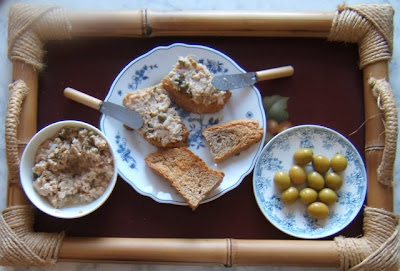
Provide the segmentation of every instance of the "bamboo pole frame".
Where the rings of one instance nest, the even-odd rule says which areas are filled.
[[[184,264],[219,265],[225,266],[256,265],[339,266],[338,249],[334,241],[302,240],[291,241],[285,240],[202,239],[130,238],[107,238],[65,237],[59,252],[59,261],[88,262],[102,262]],[[245,36],[326,38],[330,31],[335,12],[280,12],[258,11],[177,11],[136,10],[132,11],[67,11],[67,17],[70,22],[72,37],[130,37],[139,38],[143,37],[176,36]],[[38,83],[38,72],[29,65],[19,60],[13,62],[13,80],[23,79],[30,90],[23,107],[18,134],[18,141],[26,143],[37,131],[36,122]],[[382,151],[366,152],[366,161],[369,187],[367,199],[368,206],[393,211],[393,191],[377,181],[376,170],[382,158]],[[370,76],[377,79],[388,78],[388,61],[381,61],[364,67],[365,120],[380,112],[367,81]],[[382,118],[378,117],[366,123],[366,145],[384,146]],[[29,202],[19,185],[10,184],[8,188],[7,206],[11,206],[25,204]]]

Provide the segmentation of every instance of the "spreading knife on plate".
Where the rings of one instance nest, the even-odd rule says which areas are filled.
[[[68,98],[77,102],[85,105],[94,109],[98,110],[104,114],[116,119],[126,125],[133,129],[139,129],[143,124],[143,119],[141,115],[137,112],[120,105],[113,103],[101,100],[84,93],[72,88],[68,87],[64,89],[64,95]]]
[[[221,75],[215,76],[212,80],[212,85],[217,89],[222,91],[227,90],[235,89],[253,85],[260,81],[268,80],[292,76],[294,72],[293,66],[284,66],[281,67],[270,69],[254,72],[226,75]]]

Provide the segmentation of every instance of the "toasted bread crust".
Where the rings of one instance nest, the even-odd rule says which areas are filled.
[[[212,86],[211,81],[213,77],[205,65],[198,63],[188,55],[187,57],[180,57],[178,63],[174,65],[172,71],[162,79],[162,86],[168,93],[173,101],[178,105],[187,111],[201,114],[204,113],[214,113],[220,111],[230,99],[231,95],[231,91],[219,91]]]
[[[135,91],[129,92],[124,96],[123,101],[124,106],[137,111],[143,117],[144,123],[142,127],[137,130],[149,143],[159,148],[166,148],[186,146],[189,134],[188,130],[184,123],[176,111],[172,106],[171,100],[161,85],[162,84]]]
[[[189,134],[189,132],[186,126],[184,124],[183,129],[183,137],[182,141],[171,143],[168,144],[164,146],[159,141],[143,136],[144,139],[154,146],[160,148],[168,148],[183,147],[187,146],[187,142]],[[133,129],[128,126],[127,127],[124,123],[124,128],[130,131],[131,131],[135,130]]]
[[[181,127],[183,128],[182,139],[181,141],[169,143],[164,146],[159,141],[149,138],[145,136],[144,138],[151,144],[156,147],[161,148],[169,148],[184,147],[188,145],[187,140],[188,142],[189,132],[186,126],[184,125]]]
[[[186,201],[193,210],[195,210],[203,199],[214,189],[221,183],[225,174],[222,172],[211,169],[207,165],[203,160],[188,149],[183,147],[181,148],[161,149],[155,152],[148,154],[145,159],[146,164],[162,177],[170,182],[171,184]]]
[[[231,121],[221,124],[214,125],[203,130],[202,133],[208,143],[212,155],[216,163],[220,163],[224,161],[228,158],[248,148],[261,140],[264,132],[262,127],[260,127],[258,121],[247,119],[240,119]]]
[[[223,109],[225,105],[229,100],[231,96],[231,91],[225,91],[224,102],[223,104],[219,104],[216,102],[208,105],[195,103],[186,93],[182,93],[178,91],[176,87],[174,86],[172,81],[167,78],[162,78],[162,85],[167,91],[171,98],[176,104],[182,108],[187,111],[196,113],[200,114],[209,113],[214,113],[218,112]]]

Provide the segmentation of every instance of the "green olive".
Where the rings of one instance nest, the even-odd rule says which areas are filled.
[[[330,167],[330,163],[329,159],[325,156],[321,155],[318,155],[313,157],[313,161],[312,162],[314,170],[322,174],[324,174],[328,171]]]
[[[315,171],[311,171],[313,172],[308,173],[307,178],[307,183],[309,187],[319,191],[323,189],[325,185],[325,182],[323,176],[319,173]]]
[[[315,202],[311,204],[310,204],[307,209],[309,215],[314,218],[317,219],[322,219],[326,218],[329,214],[329,209],[327,205],[321,202]]]
[[[281,197],[282,201],[286,204],[289,205],[294,203],[297,199],[299,195],[298,189],[294,187],[289,187],[289,188],[282,192]]]
[[[328,205],[330,205],[336,202],[338,198],[336,193],[333,190],[329,188],[323,188],[318,194],[319,200],[324,203]]]
[[[312,161],[313,159],[313,153],[312,149],[308,148],[304,148],[300,149],[295,152],[293,158],[296,165],[302,166],[306,165]]]
[[[307,178],[306,172],[305,171],[302,167],[295,165],[290,168],[289,173],[290,180],[296,185],[301,185],[305,183]]]
[[[280,190],[284,190],[290,187],[291,182],[290,179],[289,174],[286,172],[281,170],[281,171],[276,172],[274,176],[273,180],[275,184]]]
[[[345,170],[347,167],[347,160],[345,156],[341,154],[337,154],[331,159],[330,164],[330,165],[333,171],[337,172],[341,172]]]
[[[334,172],[327,172],[325,176],[325,182],[327,187],[334,190],[337,190],[341,188],[343,182],[342,177],[338,174]]]
[[[301,190],[299,194],[300,199],[303,204],[308,205],[316,201],[317,199],[318,194],[317,193],[314,189],[310,188],[305,188]]]

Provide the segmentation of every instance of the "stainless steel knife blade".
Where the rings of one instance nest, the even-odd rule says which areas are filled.
[[[116,119],[126,125],[133,129],[139,129],[143,124],[143,119],[141,115],[137,112],[120,105],[105,101],[102,101],[96,98],[72,88],[65,88],[64,95],[68,98],[85,105],[95,109],[111,117]]]
[[[139,129],[143,124],[143,119],[141,115],[137,112],[133,110],[127,108],[123,106],[118,105],[114,103],[108,102],[103,101],[100,107],[100,112],[113,118],[119,121],[133,129]]]
[[[247,72],[249,73],[237,74],[225,75],[215,76],[212,80],[212,85],[217,89],[221,91],[229,90],[234,89],[241,88],[253,85],[257,82],[257,77],[255,72]]]
[[[254,72],[243,73],[239,74],[223,75],[215,76],[212,80],[212,85],[217,89],[221,91],[234,89],[241,88],[253,85],[257,82],[260,81],[274,79],[292,76],[294,72],[293,66],[284,66],[282,67],[276,68]]]

